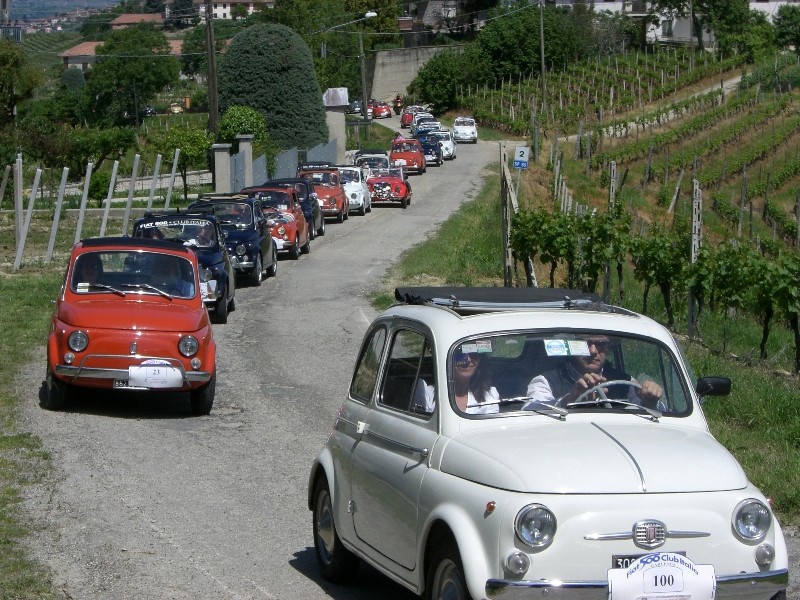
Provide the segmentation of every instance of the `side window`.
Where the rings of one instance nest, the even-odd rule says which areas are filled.
[[[350,391],[352,397],[368,403],[373,394],[376,385],[380,362],[387,336],[385,327],[380,327],[373,332],[369,340],[364,346],[355,369]]]
[[[431,346],[425,336],[414,330],[400,330],[394,337],[389,355],[380,398],[381,404],[401,411],[428,414],[433,412],[435,405],[435,391],[436,387]]]

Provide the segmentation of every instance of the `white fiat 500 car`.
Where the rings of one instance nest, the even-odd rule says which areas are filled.
[[[436,137],[441,143],[442,152],[444,160],[452,160],[456,158],[456,147],[457,145],[450,131],[448,130],[439,130],[435,131],[431,131],[427,132],[427,135]]]
[[[337,167],[339,171],[342,185],[349,202],[351,212],[356,211],[361,217],[372,210],[371,197],[366,177],[363,170],[357,166],[346,165]]]
[[[471,117],[456,117],[453,124],[452,130],[453,136],[456,142],[463,143],[468,142],[477,143],[478,139],[478,134],[475,120]]]
[[[701,397],[728,394],[730,379],[707,376],[695,379],[669,331],[651,319],[569,290],[505,288],[406,288],[395,291],[400,303],[378,315],[366,332],[350,385],[327,443],[311,467],[308,497],[317,560],[324,578],[339,583],[355,577],[359,559],[426,599],[590,598],[634,600],[739,598],[773,600],[786,598],[788,559],[783,534],[765,496],[751,484],[733,456],[711,436],[701,408]]]

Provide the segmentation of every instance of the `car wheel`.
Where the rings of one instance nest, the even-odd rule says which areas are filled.
[[[368,202],[367,209],[366,207],[366,212],[368,212],[368,213],[372,211],[371,198]]]
[[[228,320],[229,305],[228,296],[228,290],[226,289],[224,296],[218,300],[215,309],[215,322],[221,324],[226,324]]]
[[[257,256],[255,265],[253,269],[250,274],[249,281],[251,285],[256,286],[260,286],[262,281],[263,269],[261,256],[259,253]]]
[[[324,236],[325,234],[325,221],[324,216],[321,220],[321,224],[319,228],[317,230],[317,235],[320,236]]]
[[[215,393],[216,372],[214,372],[211,379],[208,383],[201,387],[191,391],[191,411],[193,415],[208,415],[212,409]]]
[[[408,203],[407,198],[403,197],[401,201],[401,205],[403,209],[406,209]]]
[[[349,218],[349,206],[344,209],[343,208],[344,220],[348,220]]]
[[[366,212],[367,212],[366,207],[366,201],[363,201],[363,202],[358,212],[359,216],[365,216]]]
[[[305,245],[301,247],[301,253],[304,254],[309,254],[311,250],[310,242],[311,240],[310,236],[308,237],[307,238],[306,243]]]
[[[292,246],[289,251],[289,256],[291,260],[298,260],[300,252],[299,240],[297,236],[296,236]]]
[[[67,401],[70,390],[70,386],[54,377],[52,373],[48,373],[47,378],[45,394],[42,403],[43,408],[50,410],[59,410],[63,409]]]
[[[331,498],[327,481],[324,476],[318,479],[314,487],[313,498],[313,534],[316,557],[321,573],[326,580],[336,583],[343,583],[352,579],[360,560],[342,545],[341,541],[336,531]]]
[[[426,570],[426,583],[425,600],[470,600],[471,598],[468,591],[459,554],[454,542],[450,541],[433,549],[433,553]]]
[[[231,298],[228,304],[228,313],[232,312],[236,310],[236,307],[235,298]]]
[[[278,267],[277,250],[273,246],[273,260],[272,264],[268,267],[267,272],[267,276],[271,278],[277,276]]]
[[[337,223],[342,223],[345,219],[344,210],[343,210],[336,216]]]

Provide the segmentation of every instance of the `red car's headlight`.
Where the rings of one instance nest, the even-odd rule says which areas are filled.
[[[87,348],[89,340],[87,333],[83,331],[78,330],[71,333],[68,338],[68,344],[71,350],[77,352],[81,352]]]

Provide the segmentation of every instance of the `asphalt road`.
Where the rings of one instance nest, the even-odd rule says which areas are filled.
[[[213,329],[218,343],[218,379],[214,409],[208,417],[189,417],[188,398],[103,393],[85,394],[65,412],[48,412],[37,405],[45,366],[43,349],[21,376],[23,428],[41,438],[52,458],[53,472],[27,489],[24,505],[37,531],[31,541],[32,553],[52,570],[56,586],[68,598],[195,599],[199,598],[338,599],[407,599],[415,597],[368,568],[362,568],[359,585],[341,589],[321,581],[315,564],[310,515],[306,500],[308,472],[313,458],[324,444],[345,394],[363,332],[374,314],[364,294],[380,285],[388,266],[405,250],[424,239],[461,204],[478,193],[486,165],[498,159],[497,143],[459,146],[456,160],[412,178],[413,200],[408,209],[377,207],[364,217],[352,216],[344,224],[328,223],[325,236],[312,241],[312,252],[296,261],[281,260],[276,278],[266,280],[260,288],[239,288],[230,321]]]

